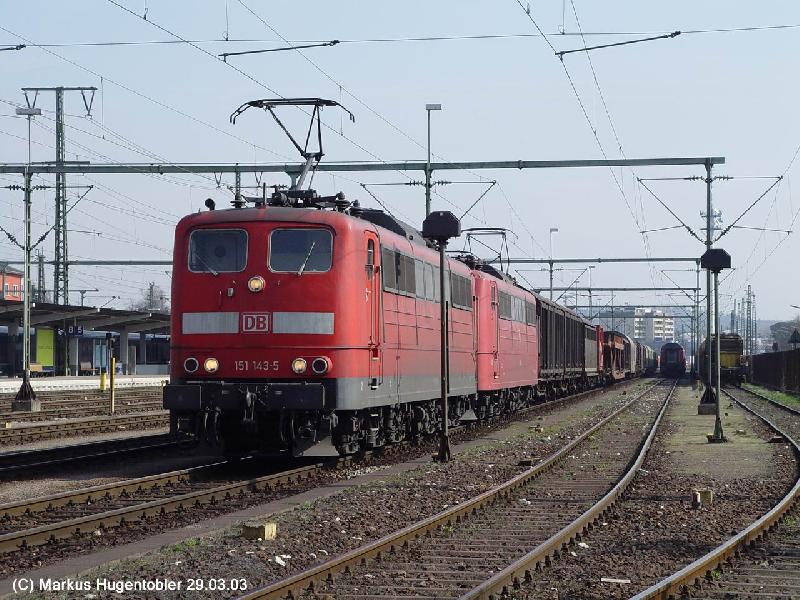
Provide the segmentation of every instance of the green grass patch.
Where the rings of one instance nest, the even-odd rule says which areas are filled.
[[[744,383],[741,387],[759,393],[771,399],[791,407],[800,408],[800,396],[778,391],[768,389],[754,384]]]

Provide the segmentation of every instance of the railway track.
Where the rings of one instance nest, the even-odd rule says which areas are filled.
[[[769,512],[721,545],[676,573],[634,596],[635,600],[687,597],[728,599],[735,598],[783,599],[800,597],[800,528],[797,515],[800,496],[800,477],[792,488]],[[732,390],[723,390],[724,395],[761,419],[790,444],[796,457],[800,457],[800,411],[773,400],[756,392],[737,388]]]
[[[10,445],[61,437],[74,436],[108,432],[115,432],[121,429],[149,429],[169,426],[169,414],[165,411],[149,411],[151,412],[129,414],[111,417],[105,416],[90,417],[79,420],[60,421],[42,424],[20,425],[0,429],[0,445]]]
[[[71,463],[101,460],[111,458],[118,459],[157,450],[165,450],[177,447],[177,442],[168,434],[145,434],[132,438],[115,439],[30,450],[0,453],[0,477],[15,476],[24,471],[34,471],[38,473]]]
[[[10,503],[0,506],[0,554],[11,558],[16,551],[71,537],[163,515],[167,513],[217,505],[217,510],[228,511],[237,509],[237,501],[247,502],[255,491],[277,492],[300,482],[322,476],[324,471],[339,467],[345,467],[360,461],[364,455],[343,457],[335,461],[304,466],[278,473],[233,479],[231,462],[220,462],[186,469]],[[365,454],[382,456],[401,451],[409,445],[398,444]],[[604,391],[600,389],[582,393],[570,398],[589,397]],[[556,406],[557,402],[536,405],[533,409]],[[244,460],[239,465],[257,465],[256,461]],[[101,446],[96,454],[106,451]],[[264,501],[263,496],[254,500]]]
[[[107,415],[110,411],[110,404],[106,401],[101,403],[83,402],[67,407],[57,407],[53,408],[47,407],[38,412],[0,411],[0,422],[39,421]],[[138,400],[132,401],[117,402],[115,408],[115,414],[120,414],[138,411],[162,410],[162,400]]]
[[[75,391],[51,391],[38,393],[37,397],[42,403],[44,408],[66,408],[77,403],[109,403],[109,393],[96,390],[79,390]],[[145,400],[160,400],[162,396],[162,387],[153,387],[152,388],[116,389],[115,396],[118,402]],[[10,411],[14,395],[0,396],[0,411]]]
[[[107,484],[0,505],[0,553],[4,554],[56,540],[136,521],[170,512],[228,500],[238,495],[299,482],[319,473],[322,465],[316,464],[292,469],[277,473],[231,481],[229,473],[225,473],[226,482],[220,483],[219,477],[224,470],[231,471],[233,466],[225,460],[191,468]]]
[[[669,388],[659,385],[649,388],[543,461],[506,482],[480,495],[373,542],[252,592],[244,598],[297,598],[313,589],[314,597],[357,598],[490,598],[512,589],[529,571],[547,563],[571,541],[581,538],[621,495],[642,462],[675,386]],[[371,560],[367,574],[357,568]],[[353,570],[337,579],[332,577]]]

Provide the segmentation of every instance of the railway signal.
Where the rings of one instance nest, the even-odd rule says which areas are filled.
[[[726,251],[720,248],[710,248],[701,256],[701,267],[713,273],[714,313],[714,337],[715,343],[713,352],[715,364],[716,390],[712,392],[713,377],[709,368],[708,383],[703,399],[706,400],[707,396],[711,395],[715,404],[715,427],[713,435],[708,437],[710,443],[721,443],[727,441],[724,436],[720,416],[720,389],[721,375],[720,352],[720,329],[719,312],[718,275],[722,270],[731,268],[731,257]],[[709,331],[708,341],[712,339]]]
[[[440,346],[441,364],[441,374],[440,378],[441,386],[442,422],[440,433],[440,443],[438,457],[439,462],[448,462],[450,458],[449,431],[448,425],[449,361],[448,336],[448,297],[446,283],[446,272],[447,262],[445,254],[445,250],[450,239],[459,237],[461,233],[461,228],[459,220],[451,211],[437,211],[429,214],[424,221],[422,231],[423,237],[434,242],[439,252],[440,298],[440,320],[441,342]]]

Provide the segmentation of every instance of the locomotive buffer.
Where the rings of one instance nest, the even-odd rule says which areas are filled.
[[[441,337],[440,348],[441,367],[440,385],[442,419],[438,457],[439,462],[447,462],[450,458],[450,452],[448,418],[449,369],[448,320],[449,304],[445,290],[449,289],[445,285],[447,263],[445,253],[448,241],[461,235],[461,229],[459,219],[450,211],[436,211],[429,214],[423,222],[422,233],[423,237],[434,242],[439,252],[440,267],[439,271],[440,275],[440,328]]]

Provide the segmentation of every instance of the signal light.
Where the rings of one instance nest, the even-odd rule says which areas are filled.
[[[319,375],[325,374],[329,369],[329,361],[324,357],[317,357],[312,362],[312,368],[313,372]]]
[[[293,372],[297,374],[301,374],[305,372],[307,368],[307,363],[305,359],[298,357],[292,361],[292,365],[291,365]]]
[[[204,362],[204,369],[209,373],[213,373],[217,371],[219,367],[219,361],[215,358],[207,358]]]
[[[254,276],[249,279],[247,284],[250,291],[255,293],[260,292],[265,288],[265,280],[260,276]]]
[[[192,373],[196,372],[199,367],[199,363],[196,358],[190,357],[185,359],[184,363],[184,368],[187,372]]]

